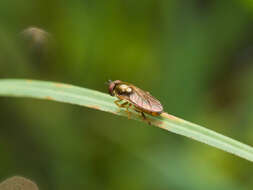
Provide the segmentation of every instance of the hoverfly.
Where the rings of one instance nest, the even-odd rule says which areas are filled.
[[[129,108],[131,108],[136,111],[140,113],[144,121],[145,119],[150,125],[151,123],[147,119],[144,113],[149,114],[155,116],[159,116],[163,111],[163,107],[160,102],[160,101],[155,98],[148,92],[144,91],[141,89],[137,87],[132,84],[118,80],[113,81],[109,80],[108,83],[108,87],[109,93],[111,96],[115,96],[119,99],[113,102],[119,107],[122,108],[126,108],[127,114],[128,112],[128,116],[130,119],[130,113]],[[125,101],[121,104],[120,103],[121,101]]]

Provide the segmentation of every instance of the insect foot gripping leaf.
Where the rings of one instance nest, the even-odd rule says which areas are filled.
[[[109,93],[111,96],[115,96],[119,99],[115,101],[116,105],[121,108],[125,108],[128,114],[129,119],[130,115],[129,108],[131,108],[137,112],[140,113],[142,118],[150,124],[152,123],[146,118],[146,117],[144,113],[149,114],[155,116],[159,116],[163,111],[163,107],[159,100],[153,97],[150,93],[143,90],[137,87],[132,84],[118,80],[114,80],[116,81],[109,81],[108,85],[108,89]],[[124,103],[120,104],[121,101],[124,101]]]

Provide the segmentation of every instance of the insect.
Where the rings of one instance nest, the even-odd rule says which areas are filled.
[[[109,80],[108,83],[108,87],[109,93],[111,96],[115,96],[119,99],[113,102],[119,107],[122,108],[126,108],[128,115],[129,119],[130,117],[131,112],[130,114],[129,108],[130,108],[140,113],[144,121],[145,119],[150,125],[151,123],[147,119],[144,113],[149,114],[155,116],[159,116],[163,111],[163,107],[159,100],[153,97],[150,93],[143,90],[137,87],[132,84],[118,80],[113,81]],[[125,101],[121,104],[119,103],[123,101]]]

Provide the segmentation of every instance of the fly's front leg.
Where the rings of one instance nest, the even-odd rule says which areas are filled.
[[[121,104],[119,102],[123,101],[120,99],[117,100],[113,102],[120,108],[126,108],[128,103],[129,102],[125,102]]]
[[[118,107],[122,107],[121,104],[118,103],[122,101],[121,99],[117,99],[119,100],[115,100],[114,102]]]
[[[125,102],[121,104],[118,103],[122,101],[121,99],[114,101],[114,103],[120,108],[126,108],[126,112],[128,113],[128,119],[130,119],[131,114],[129,110],[129,108],[133,105],[129,104],[131,103]]]
[[[130,119],[131,113],[129,110],[129,108],[130,108],[132,104],[131,104],[127,102],[126,102],[122,104],[121,103],[121,107],[126,108],[126,112],[128,113],[128,119]]]

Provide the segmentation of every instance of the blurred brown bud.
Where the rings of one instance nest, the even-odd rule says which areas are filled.
[[[30,180],[23,177],[15,176],[10,178],[9,178],[4,181],[1,183],[0,184],[0,190],[39,190],[37,185],[33,182]]]
[[[28,27],[27,29],[23,30],[21,34],[22,34],[25,40],[29,41],[32,46],[43,46],[47,44],[49,40],[50,36],[50,34],[44,30],[36,27]]]
[[[28,27],[28,28],[24,30],[21,32],[21,36],[24,41],[24,47],[28,52],[28,53],[37,65],[43,63],[45,63],[45,60],[50,52],[50,50],[52,46],[52,39],[51,34],[44,30],[40,28],[36,27]]]

